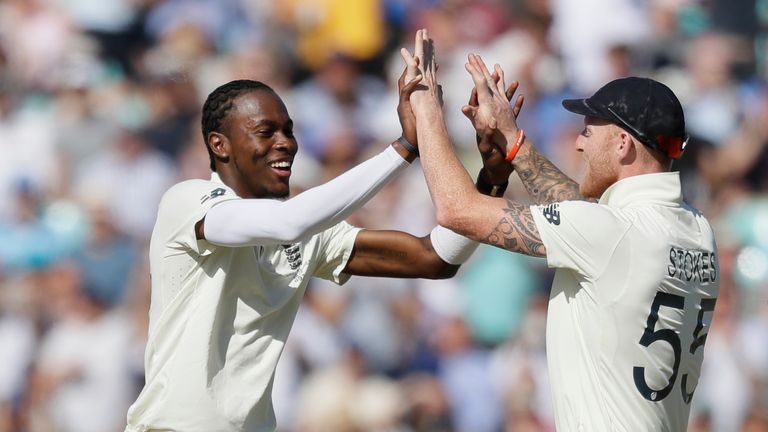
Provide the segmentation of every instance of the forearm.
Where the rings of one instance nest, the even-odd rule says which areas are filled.
[[[353,252],[344,271],[347,274],[363,276],[411,278],[444,279],[455,275],[459,266],[445,261],[436,251],[430,241],[430,237],[423,237],[419,238],[404,232],[384,230],[363,230],[358,234]]]
[[[572,200],[588,200],[579,193],[579,184],[560,171],[555,165],[536,150],[532,143],[525,142],[513,161],[513,167],[518,174],[524,186],[536,204],[544,204]]]
[[[496,219],[495,226],[485,238],[481,239],[483,243],[489,244],[507,250],[528,255],[541,257],[546,255],[546,251],[530,210],[526,205],[507,200],[506,205],[501,210],[496,212],[492,219]]]
[[[436,209],[438,223],[453,229],[451,221],[456,218],[462,207],[467,207],[472,200],[480,197],[471,178],[457,157],[451,145],[440,108],[436,107],[415,109],[420,153],[422,166],[429,190]]]
[[[258,199],[230,200],[217,205],[207,212],[204,222],[204,236],[210,243],[227,246],[247,246],[272,243],[291,243],[315,234],[334,225],[348,217],[352,212],[364,204],[398,173],[409,165],[394,148],[390,147],[378,155],[364,162],[336,178],[320,186],[308,190],[286,201]]]

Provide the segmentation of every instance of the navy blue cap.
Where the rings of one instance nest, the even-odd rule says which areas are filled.
[[[661,152],[674,160],[680,157],[689,139],[685,131],[685,124],[682,106],[672,90],[660,82],[648,78],[628,77],[612,81],[602,87],[590,97],[585,99],[564,99],[562,104],[568,111],[609,121],[624,129],[645,145]]]

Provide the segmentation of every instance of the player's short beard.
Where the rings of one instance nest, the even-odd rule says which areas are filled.
[[[579,186],[579,190],[581,195],[586,198],[590,198],[599,199],[608,187],[609,187],[618,180],[618,176],[615,167],[611,162],[607,156],[607,152],[602,152],[596,157],[588,161],[587,173],[583,181]]]

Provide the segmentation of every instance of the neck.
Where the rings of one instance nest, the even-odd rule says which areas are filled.
[[[237,173],[227,167],[218,166],[216,173],[224,184],[230,188],[241,198],[263,198],[262,196],[258,196],[252,192],[242,179],[242,176],[237,175]]]
[[[647,161],[643,163],[639,161],[635,163],[622,166],[619,171],[618,180],[639,175],[658,173],[669,172],[668,168],[663,166],[656,161]]]

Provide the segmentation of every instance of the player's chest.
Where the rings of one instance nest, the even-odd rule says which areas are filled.
[[[304,281],[306,275],[310,272],[313,259],[312,246],[304,243],[295,243],[291,244],[262,246],[254,246],[252,249],[252,258],[261,279],[267,281],[271,281],[294,288],[298,288]]]

